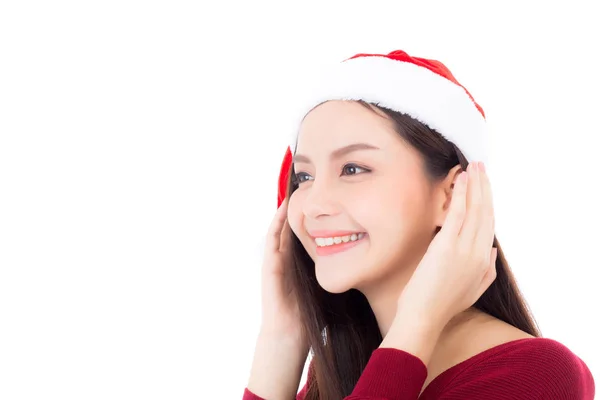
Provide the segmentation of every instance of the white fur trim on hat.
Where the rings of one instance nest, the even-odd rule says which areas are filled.
[[[480,161],[487,162],[489,139],[485,119],[467,93],[464,88],[424,67],[418,66],[409,62],[400,61],[378,56],[369,56],[350,59],[336,65],[321,75],[302,103],[300,122],[311,109],[328,100],[362,100],[405,113],[427,125],[458,146],[469,161]],[[290,148],[294,154],[298,133],[294,133]]]

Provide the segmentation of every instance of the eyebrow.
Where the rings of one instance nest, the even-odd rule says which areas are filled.
[[[340,148],[333,151],[330,156],[331,159],[337,159],[345,155],[356,151],[367,150],[380,150],[380,148],[370,144],[366,143],[355,143]],[[293,162],[296,163],[300,162],[307,163],[312,163],[308,157],[301,154],[296,154],[293,158]]]

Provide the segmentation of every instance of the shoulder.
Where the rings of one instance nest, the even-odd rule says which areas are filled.
[[[583,364],[582,360],[567,347],[554,339],[530,337],[513,340],[491,348],[487,357],[483,354],[482,361],[486,359],[500,362],[503,360],[513,362],[513,366],[518,366],[523,369],[532,369],[534,368],[538,371],[559,371],[567,373],[577,372]],[[528,361],[525,363],[519,363],[519,361]]]
[[[460,375],[455,377],[452,386],[463,387],[471,385],[475,382],[488,385],[503,392],[521,396],[526,392],[530,398],[574,399],[585,400],[594,398],[595,387],[591,373],[585,363],[567,347],[556,340],[545,338],[520,338],[491,348],[479,354],[468,367],[463,370]]]

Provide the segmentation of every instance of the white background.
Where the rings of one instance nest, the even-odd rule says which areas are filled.
[[[600,85],[599,29],[594,2],[556,4],[525,2],[419,2],[419,7],[401,2],[239,2],[155,1],[51,2],[5,1],[0,6],[0,399],[240,399],[248,378],[259,320],[259,275],[264,235],[276,207],[276,179],[294,115],[295,94],[317,69],[361,52],[385,53],[397,49],[444,62],[487,112],[495,149],[489,168],[494,189],[498,238],[545,336],[561,341],[586,362],[597,379],[600,375],[600,347],[598,340],[599,269],[598,116]]]

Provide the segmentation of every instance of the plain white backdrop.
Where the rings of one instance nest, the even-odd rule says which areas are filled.
[[[295,95],[318,69],[361,52],[385,53],[397,49],[444,62],[487,112],[494,148],[490,170],[496,210],[497,235],[544,336],[561,341],[586,362],[597,380],[600,375],[600,347],[598,340],[600,205],[598,169],[600,67],[597,14],[593,2],[433,2],[231,2],[155,1],[53,2],[5,1],[0,6],[0,399],[240,399],[248,378],[260,316],[259,277],[264,236],[276,207],[277,177],[294,116]]]

